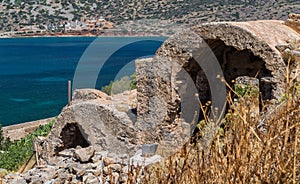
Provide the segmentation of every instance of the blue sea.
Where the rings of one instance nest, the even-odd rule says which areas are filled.
[[[142,37],[48,37],[46,38],[8,38],[0,39],[0,123],[4,126],[46,118],[56,116],[60,113],[62,109],[67,103],[67,86],[68,80],[75,82],[78,88],[91,87],[99,89],[103,86],[116,79],[134,72],[134,68],[133,61],[138,58],[152,56],[166,38]],[[97,74],[96,78],[89,76]],[[76,74],[76,81],[72,81],[75,79],[74,74]]]

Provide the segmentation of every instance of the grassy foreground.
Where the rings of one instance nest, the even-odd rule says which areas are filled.
[[[287,70],[286,88],[287,90],[280,100],[273,106],[266,106],[264,102],[260,102],[263,110],[269,109],[263,120],[263,126],[259,128],[257,124],[262,123],[261,118],[251,116],[251,110],[249,106],[257,97],[257,93],[246,93],[243,91],[244,96],[239,95],[237,91],[232,90],[228,97],[229,110],[222,122],[222,126],[218,129],[209,146],[204,148],[202,143],[205,131],[209,130],[204,128],[203,123],[206,125],[212,123],[207,120],[198,124],[199,132],[191,143],[187,144],[176,154],[170,157],[163,162],[147,168],[140,183],[154,183],[187,184],[212,183],[291,183],[296,184],[300,183],[300,96],[300,84],[296,81],[294,76],[289,75],[289,70]],[[238,101],[239,105],[233,100],[230,94],[234,94],[239,97]],[[136,183],[136,178],[131,178],[129,183]],[[133,177],[137,174],[131,174]]]

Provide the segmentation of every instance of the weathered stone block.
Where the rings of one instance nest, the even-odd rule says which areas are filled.
[[[88,162],[94,155],[95,151],[93,147],[92,146],[88,146],[90,147],[77,149],[75,151],[75,157],[81,162]]]

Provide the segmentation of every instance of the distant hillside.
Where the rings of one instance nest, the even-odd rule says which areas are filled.
[[[162,22],[155,21],[147,26],[155,24],[163,24],[167,25],[171,23],[176,23],[188,25],[196,24],[201,22],[222,21],[238,21],[264,19],[286,19],[288,14],[292,12],[300,13],[300,4],[299,0],[245,0],[241,1],[217,0],[160,0],[162,1],[150,0],[83,0],[3,0],[0,3],[0,32],[9,31],[16,31],[26,26],[35,25],[39,28],[44,29],[47,25],[69,21],[78,21],[84,18],[89,19],[102,17],[109,21],[114,23],[118,28],[136,31],[140,29],[139,24],[145,22],[137,20],[146,19],[158,19]],[[152,30],[143,28],[143,31],[148,30]],[[127,20],[129,23],[124,24]],[[122,27],[121,24],[127,25]]]

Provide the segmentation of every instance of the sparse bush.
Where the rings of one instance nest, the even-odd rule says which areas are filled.
[[[102,87],[101,90],[102,91],[109,95],[114,94],[122,93],[123,92],[127,90],[131,90],[136,89],[136,75],[135,73],[130,76],[131,77],[125,76],[120,79],[113,82],[111,80],[110,84]]]
[[[0,155],[0,168],[6,169],[10,171],[15,171],[29,159],[33,154],[33,144],[32,140],[39,136],[46,136],[50,131],[55,121],[56,120],[53,120],[47,124],[43,125],[40,125],[34,132],[19,140],[14,140],[16,141],[10,142],[9,140],[5,142],[5,143],[2,147]]]

